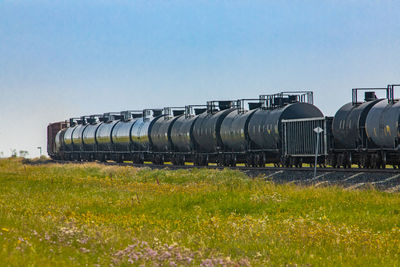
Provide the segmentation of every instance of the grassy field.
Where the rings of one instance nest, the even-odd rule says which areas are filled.
[[[80,265],[97,266],[155,265],[170,266],[224,266],[331,265],[373,265],[394,266],[400,264],[400,195],[373,191],[347,191],[336,187],[318,188],[289,185],[276,185],[261,178],[251,179],[236,171],[201,170],[197,169],[176,171],[140,169],[129,167],[106,166],[92,163],[71,165],[25,165],[18,159],[1,159],[0,164],[0,265],[73,266]]]

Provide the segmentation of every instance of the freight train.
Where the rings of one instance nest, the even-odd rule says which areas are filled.
[[[210,101],[203,105],[190,105],[182,107],[169,107],[161,109],[132,110],[84,116],[48,125],[48,154],[52,159],[74,161],[105,161],[110,160],[118,162],[129,161],[137,163],[151,162],[158,165],[170,162],[175,165],[183,165],[190,162],[198,166],[205,166],[212,162],[220,166],[235,166],[240,163],[255,167],[262,167],[268,164],[289,167],[302,167],[303,163],[314,164],[315,154],[320,165],[348,168],[355,164],[363,168],[385,168],[388,163],[396,168],[400,165],[399,127],[400,113],[400,101],[394,98],[394,88],[400,85],[393,84],[383,88],[353,88],[352,102],[344,105],[336,113],[334,117],[325,117],[318,107],[313,104],[313,92],[309,91],[282,92],[270,95],[262,95],[254,99]],[[376,98],[376,90],[384,90],[387,98]],[[365,92],[364,101],[357,101],[360,90]],[[322,133],[314,132],[319,127]]]

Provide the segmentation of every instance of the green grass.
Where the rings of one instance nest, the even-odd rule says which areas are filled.
[[[197,169],[176,171],[139,169],[128,167],[106,166],[94,163],[61,165],[25,165],[18,159],[1,159],[0,167],[0,265],[72,266],[77,265],[140,265],[144,263],[151,266],[156,263],[167,266],[180,265],[253,265],[257,266],[274,265],[375,265],[394,266],[400,264],[400,195],[381,192],[373,190],[349,191],[336,187],[317,188],[288,185],[276,185],[261,178],[250,179],[239,172]]]

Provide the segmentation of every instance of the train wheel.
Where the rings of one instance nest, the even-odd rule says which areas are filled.
[[[331,165],[333,168],[337,168],[337,164],[338,166],[337,161],[337,155],[334,154],[332,157],[331,161]]]
[[[223,166],[227,166],[226,167],[230,166],[230,155],[224,155],[223,158]]]
[[[381,158],[381,163],[382,169],[385,169],[386,167],[387,161],[386,154],[387,153],[383,152]]]
[[[259,160],[258,165],[258,167],[264,168],[265,166],[265,161],[263,157],[262,156]]]
[[[246,167],[251,167],[253,162],[252,154],[250,153],[249,152],[246,156]]]
[[[304,159],[301,158],[297,159],[295,168],[296,167],[299,168],[302,168],[303,160]]]
[[[237,159],[235,155],[232,155],[232,156],[230,164],[231,167],[236,167]]]
[[[204,166],[208,166],[208,157],[207,156],[203,156],[202,159],[201,163],[203,167]]]
[[[218,155],[217,160],[217,166],[221,167],[224,166],[224,158],[222,154],[220,155]]]

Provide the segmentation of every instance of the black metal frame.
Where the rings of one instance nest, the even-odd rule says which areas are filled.
[[[384,90],[386,91],[386,95],[388,98],[389,92],[389,87],[378,88],[379,87],[375,88],[353,88],[352,91],[352,105],[358,105],[364,102],[358,102],[358,92],[361,91],[369,91]]]
[[[237,108],[237,102],[233,100],[214,100],[210,101],[207,101],[207,113],[215,113],[221,110],[220,107],[221,103],[226,103],[226,104],[230,103],[229,108]]]
[[[165,120],[167,120],[177,116],[182,115],[185,113],[185,107],[164,107],[162,116],[163,115]],[[175,116],[174,111],[182,111],[182,114],[176,115]]]
[[[390,104],[394,104],[395,103],[394,94],[394,88],[396,87],[400,87],[400,84],[392,84],[387,86],[387,97]]]
[[[127,110],[125,111],[121,111],[120,114],[122,117],[121,121],[122,120],[126,122],[134,118],[138,118],[143,117],[143,110]]]
[[[197,107],[204,108],[205,108],[205,111],[207,111],[207,105],[186,105],[185,108],[185,114],[184,112],[185,118],[195,117],[194,116],[196,115],[194,110],[192,109]]]
[[[276,94],[266,95],[261,95],[260,94],[259,99],[263,104],[262,108],[267,109],[274,109],[282,107],[288,104],[293,103],[299,102],[304,103],[313,104],[313,92],[311,91],[285,91]]]
[[[240,99],[236,100],[236,106],[238,110],[238,113],[244,113],[246,111],[245,104],[247,103],[249,104],[250,102],[248,101],[258,101],[258,102],[260,105],[261,108],[262,102],[260,98],[256,99],[258,98],[250,99],[252,98],[246,99],[248,98],[242,98],[244,99]]]

